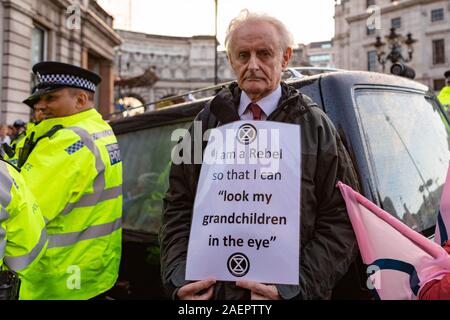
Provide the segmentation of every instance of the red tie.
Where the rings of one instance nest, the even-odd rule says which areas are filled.
[[[253,120],[261,120],[261,116],[263,112],[259,105],[254,103],[250,103],[248,107],[248,109],[252,112],[253,116]]]

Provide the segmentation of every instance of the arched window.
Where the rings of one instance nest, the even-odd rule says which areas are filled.
[[[185,77],[184,73],[182,69],[176,69],[175,72],[175,78],[178,79],[184,79]]]
[[[172,76],[171,72],[169,68],[164,68],[162,71],[161,75],[163,79],[171,79],[172,77]]]

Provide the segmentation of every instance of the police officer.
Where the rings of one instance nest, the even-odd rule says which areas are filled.
[[[21,287],[23,291],[33,285],[29,282],[34,280],[34,267],[38,262],[39,258],[44,254],[47,245],[47,241],[44,218],[35,199],[25,184],[22,177],[16,169],[5,161],[0,160],[0,220],[1,224],[0,231],[0,279],[0,299],[16,299],[19,286],[19,278],[21,279]]]
[[[444,77],[446,78],[446,84],[442,90],[440,92],[438,96],[438,99],[442,105],[446,108],[447,112],[450,105],[450,70],[449,70],[444,73]]]
[[[3,159],[7,160],[14,165],[18,164],[16,163],[18,162],[14,159],[15,157],[15,153],[16,147],[22,145],[24,141],[24,139],[26,135],[27,126],[25,122],[21,119],[17,119],[13,124],[13,129],[14,127],[15,132],[11,139],[11,142],[8,144],[4,144],[0,147],[2,147],[2,151]]]
[[[33,66],[33,71],[37,78],[37,84],[31,96],[23,102],[29,106],[40,111],[45,119],[33,127],[28,133],[24,144],[19,153],[18,163],[23,177],[37,199],[46,220],[49,245],[46,253],[37,265],[39,269],[32,287],[23,294],[28,299],[87,299],[101,296],[112,287],[117,279],[121,252],[122,187],[122,168],[119,149],[116,138],[111,128],[94,108],[94,93],[102,78],[91,71],[71,65],[57,62],[41,62]]]

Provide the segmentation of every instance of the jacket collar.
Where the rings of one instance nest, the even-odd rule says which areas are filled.
[[[272,113],[277,107],[281,97],[281,87],[279,84],[276,89],[268,95],[256,102],[256,103],[262,110],[266,116]],[[238,110],[240,118],[248,110],[247,108],[252,102],[250,98],[245,91],[241,91],[241,95]]]
[[[233,82],[227,86],[222,87],[218,94],[219,95],[230,103],[231,103],[238,109],[240,100],[242,90],[238,86],[237,82]],[[278,106],[282,105],[288,100],[292,99],[293,96],[298,96],[301,94],[295,88],[288,85],[284,82],[280,82],[282,95],[278,103]]]
[[[93,108],[80,112],[70,116],[53,118],[48,119],[40,122],[34,126],[30,132],[27,132],[27,136],[33,132],[34,132],[34,137],[35,139],[45,134],[55,126],[57,125],[61,125],[66,128],[73,126],[87,119],[94,117],[101,117],[101,115]]]

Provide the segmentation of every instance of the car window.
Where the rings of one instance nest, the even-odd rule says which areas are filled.
[[[365,135],[368,152],[382,205],[384,209],[414,229],[422,231],[435,225],[436,216],[450,158],[450,144],[449,133],[443,121],[442,115],[436,103],[420,94],[393,91],[371,90],[355,90],[355,97],[358,111],[360,116],[362,129]]]
[[[118,135],[118,140],[121,151],[123,166],[123,229],[130,231],[135,231],[153,234],[157,234],[161,223],[162,201],[164,195],[168,187],[168,177],[171,163],[170,160],[171,151],[176,142],[171,140],[172,131],[178,128],[189,128],[190,122],[181,123],[181,124],[162,126]]]

